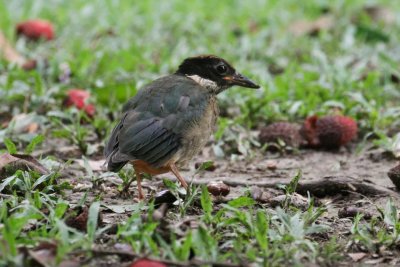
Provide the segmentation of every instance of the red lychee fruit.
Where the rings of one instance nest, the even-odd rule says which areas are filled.
[[[300,132],[303,137],[306,141],[308,146],[315,147],[317,147],[319,145],[319,141],[316,132],[316,125],[318,118],[318,116],[314,115],[309,117],[304,121],[304,122],[301,128]]]
[[[87,91],[79,89],[70,89],[67,94],[67,96],[64,101],[64,106],[68,107],[72,107],[73,106],[80,110],[84,110],[89,117],[93,117],[95,113],[95,109],[94,105],[90,104],[87,103],[90,97],[90,93]]]
[[[95,108],[93,104],[87,104],[84,108],[84,110],[88,116],[92,118],[93,116],[94,118],[95,112]]]
[[[303,125],[301,132],[308,142],[309,145],[315,147],[320,147],[328,149],[337,149],[342,146],[348,143],[352,140],[357,136],[358,129],[357,124],[354,119],[345,116],[337,115],[327,116],[320,118],[316,116],[312,116],[306,119]]]
[[[52,40],[54,37],[54,32],[53,25],[48,21],[43,20],[39,19],[32,19],[34,20],[30,20],[17,24],[16,29],[16,31],[18,35],[22,35],[26,37],[31,40],[38,40],[42,38],[42,39],[47,40]]]
[[[278,143],[280,140],[284,142],[286,146],[297,148],[303,143],[303,139],[300,133],[300,125],[295,123],[283,122],[277,122],[269,125],[261,129],[259,136],[259,140],[262,144],[269,143]]]

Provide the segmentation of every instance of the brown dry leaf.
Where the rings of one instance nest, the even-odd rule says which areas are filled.
[[[32,69],[32,68],[36,67],[36,62],[31,60],[27,60],[26,58],[16,51],[6,38],[2,32],[0,30],[0,57],[4,57],[8,62],[13,63],[19,66],[24,68],[26,70]],[[35,62],[34,64],[31,62]]]
[[[89,212],[89,208],[85,206],[86,207],[82,207],[78,206],[77,207],[69,209],[66,213],[65,218],[65,224],[80,231],[85,232],[87,231],[87,224]],[[103,224],[102,215],[100,211],[98,218],[98,224],[99,226]]]
[[[33,249],[29,249],[28,252],[29,256],[40,266],[48,267],[49,266],[55,266],[56,263],[57,245],[53,243],[47,242],[42,242],[44,243],[40,243],[37,247]],[[74,260],[64,260],[58,264],[57,265],[57,266],[64,267],[76,267],[81,266],[79,262]]]
[[[361,260],[367,256],[367,254],[365,253],[359,252],[361,253],[349,253],[348,255],[353,261],[357,262]]]
[[[19,114],[14,116],[10,122],[9,123],[12,127],[8,129],[10,130],[12,134],[18,135],[23,134],[31,134],[37,132],[41,125],[46,122],[47,119],[44,116],[38,115],[35,113],[21,113]]]
[[[26,132],[29,133],[35,133],[37,132],[39,128],[39,124],[34,122],[30,124],[26,127]]]
[[[65,224],[69,226],[70,227],[74,228],[83,232],[86,232],[87,228],[87,223],[89,216],[89,208],[86,206],[82,207],[80,206],[76,206],[76,207],[68,209],[68,210],[65,214],[64,218],[65,220]],[[101,226],[102,224],[103,226],[103,216],[100,210],[97,220],[97,225]]]
[[[318,34],[321,30],[328,30],[334,27],[334,19],[332,15],[324,15],[314,21],[297,21],[293,23],[289,26],[289,31],[296,36],[310,35],[314,35]]]
[[[37,172],[42,175],[50,173],[39,161],[38,161],[30,155],[14,154],[5,153],[5,154],[0,155],[0,180],[1,180],[14,174],[16,170],[32,170]]]
[[[65,221],[66,225],[81,231],[86,232],[87,228],[88,214],[88,208],[86,207],[80,208],[82,207],[78,207],[78,208],[68,210],[65,216]]]

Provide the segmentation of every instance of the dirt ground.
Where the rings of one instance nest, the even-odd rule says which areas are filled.
[[[371,150],[355,153],[353,149],[342,148],[340,151],[332,152],[309,150],[301,150],[297,153],[287,154],[268,153],[256,156],[250,160],[231,161],[214,158],[211,147],[207,147],[182,174],[188,182],[196,184],[206,184],[212,181],[221,181],[230,186],[231,191],[228,196],[219,201],[225,202],[242,195],[248,190],[254,198],[262,203],[271,204],[270,200],[278,195],[282,195],[282,191],[277,189],[278,184],[288,184],[300,169],[303,173],[296,191],[307,198],[307,190],[316,198],[318,202],[327,204],[328,209],[321,220],[332,228],[328,236],[336,236],[338,242],[345,246],[349,239],[350,229],[353,219],[337,215],[346,208],[354,207],[364,214],[374,215],[378,214],[377,207],[384,207],[389,198],[400,204],[400,196],[387,175],[387,171],[396,165],[396,161],[380,150]],[[110,173],[96,189],[91,191],[92,181],[88,178],[82,178],[84,175],[83,160],[77,160],[65,170],[68,180],[74,188],[72,192],[67,194],[67,199],[72,203],[78,203],[83,196],[85,191],[89,191],[88,201],[100,194],[103,204],[102,219],[104,225],[114,225],[125,220],[130,216],[130,212],[137,207],[137,194],[135,182],[130,187],[131,195],[127,197],[122,196],[116,187],[122,182],[115,174]],[[346,251],[342,266],[351,266],[358,264],[390,265],[400,264],[398,252],[389,252],[383,255],[364,255],[357,263],[350,257],[351,251]],[[150,180],[144,180],[143,184],[148,200],[161,191],[165,189],[162,178],[175,179],[171,173],[154,177]],[[95,174],[104,175],[103,166],[104,159],[100,155],[94,160],[88,160]],[[193,165],[210,160],[214,162],[214,170],[197,172]],[[321,243],[326,239],[322,238]]]

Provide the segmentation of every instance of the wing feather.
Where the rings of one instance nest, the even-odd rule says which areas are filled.
[[[138,94],[127,103],[124,108],[125,112],[121,120],[112,131],[104,152],[109,170],[114,171],[119,171],[129,160],[142,160],[150,164],[155,167],[160,167],[175,155],[180,147],[182,137],[186,129],[192,126],[202,113],[206,104],[206,97],[196,85],[188,78],[172,75],[155,81],[138,92]],[[165,84],[172,84],[173,86],[166,87]],[[168,80],[173,78],[174,83]]]

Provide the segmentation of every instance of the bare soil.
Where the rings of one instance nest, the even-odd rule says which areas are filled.
[[[345,247],[349,240],[350,229],[353,219],[338,215],[339,211],[343,213],[345,208],[354,208],[363,213],[366,217],[378,214],[377,207],[384,207],[390,197],[400,205],[400,195],[387,175],[388,170],[397,164],[395,160],[379,150],[370,150],[357,153],[352,149],[343,148],[339,151],[326,151],[304,150],[291,154],[276,154],[267,152],[263,155],[259,155],[250,160],[230,161],[213,157],[209,146],[192,163],[187,170],[182,170],[182,174],[188,182],[199,184],[206,184],[212,181],[222,181],[231,187],[231,192],[224,198],[215,201],[224,202],[242,195],[247,191],[265,205],[273,204],[270,200],[277,196],[282,195],[282,191],[276,188],[280,184],[288,184],[301,169],[302,177],[296,191],[306,197],[308,192],[317,199],[317,203],[327,203],[328,210],[320,220],[332,228],[326,237],[320,239],[324,242],[330,237],[335,236],[337,241]],[[64,175],[73,186],[74,190],[67,194],[67,199],[73,203],[77,203],[89,188],[89,200],[100,194],[103,204],[102,215],[103,225],[114,225],[127,219],[138,203],[135,182],[131,185],[130,190],[131,196],[122,196],[117,187],[122,181],[115,175],[111,174],[93,189],[92,181],[88,178],[83,178],[84,170],[82,161],[76,161],[64,171]],[[350,250],[342,252],[344,256],[341,265],[346,266],[369,264],[384,266],[385,264],[392,265],[400,264],[398,259],[400,255],[399,251],[385,251],[380,254],[367,254],[359,257]],[[147,200],[151,199],[156,193],[165,189],[162,180],[166,178],[176,180],[172,174],[164,174],[143,182]],[[194,167],[195,163],[210,161],[214,161],[215,170],[197,172]],[[103,174],[102,167],[103,159],[99,156],[89,162],[96,174]],[[107,242],[107,238],[113,238],[111,233],[101,241],[101,243]],[[99,262],[94,265],[100,266],[104,259]],[[109,255],[106,260],[110,261]]]

